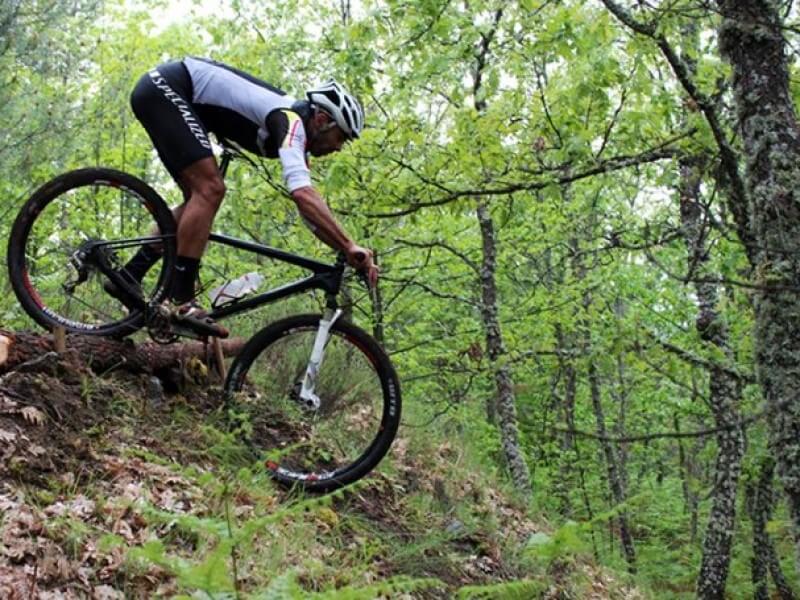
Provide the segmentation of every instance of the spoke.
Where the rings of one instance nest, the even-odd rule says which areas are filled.
[[[381,433],[380,427],[383,392],[380,377],[368,355],[340,332],[332,331],[327,343],[321,370],[317,375],[313,392],[320,398],[321,406],[316,410],[308,410],[295,392],[303,380],[318,329],[308,327],[275,339],[261,354],[251,367],[247,385],[255,386],[260,392],[259,401],[249,407],[253,421],[253,443],[267,456],[272,455],[280,470],[305,476],[316,475],[324,479],[324,473],[343,473],[356,464]]]
[[[95,315],[103,317],[107,319],[112,319],[116,318],[115,316],[102,310],[102,309],[83,300],[74,295],[65,295],[67,298],[67,304],[73,300],[77,303],[84,306],[88,309]]]

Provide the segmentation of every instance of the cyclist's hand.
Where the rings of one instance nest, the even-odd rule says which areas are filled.
[[[372,251],[366,248],[353,244],[346,250],[347,261],[353,267],[364,273],[371,287],[375,287],[379,274],[379,267],[374,264]]]

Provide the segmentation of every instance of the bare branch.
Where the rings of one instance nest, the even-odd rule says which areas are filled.
[[[723,371],[732,377],[746,384],[756,384],[756,379],[753,374],[743,373],[734,368],[698,356],[684,349],[663,340],[658,339],[652,332],[647,332],[647,336],[657,344],[668,352],[677,356],[686,362],[703,368],[707,370],[716,370]]]
[[[473,300],[453,294],[443,293],[424,283],[411,280],[413,281],[404,282],[406,286],[417,287],[434,297],[447,300],[454,300],[467,305],[475,307],[479,306],[479,303]],[[387,276],[383,276],[382,279],[390,282],[397,283],[401,282],[400,280],[394,279]]]
[[[460,259],[479,275],[480,275],[480,267],[470,258],[460,251],[441,241],[421,242],[417,242],[401,239],[396,239],[395,242],[417,248],[441,248],[448,251]]]
[[[678,431],[660,432],[622,437],[612,436],[603,436],[592,432],[574,429],[553,427],[553,430],[592,439],[601,440],[619,444],[623,444],[661,439],[670,439],[691,438],[712,436],[721,432],[742,429],[786,407],[793,398],[789,398],[771,407],[766,407],[760,411],[748,417],[740,419],[735,422],[717,427],[684,432]]]
[[[393,159],[395,163],[402,166],[419,178],[422,183],[435,188],[445,193],[443,197],[429,201],[417,201],[407,208],[397,211],[386,213],[365,213],[368,218],[393,218],[408,215],[422,209],[444,205],[466,197],[477,198],[481,197],[502,196],[524,191],[537,191],[552,185],[564,185],[594,176],[648,163],[674,158],[677,154],[676,150],[664,148],[644,152],[638,155],[614,157],[585,170],[539,181],[513,183],[497,188],[458,190],[451,190],[441,183],[423,175],[411,165],[398,159]],[[543,171],[522,171],[531,174],[543,174]],[[690,131],[680,137],[685,137],[694,132]]]

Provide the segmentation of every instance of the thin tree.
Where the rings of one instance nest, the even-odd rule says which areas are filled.
[[[496,278],[497,266],[497,244],[494,224],[488,204],[480,199],[476,210],[481,236],[483,253],[480,273],[481,295],[481,312],[488,356],[495,382],[496,394],[494,409],[500,431],[502,448],[515,486],[525,497],[530,497],[531,491],[530,471],[520,441],[515,395],[509,357],[503,339],[499,315]],[[477,50],[473,81],[473,95],[478,113],[485,112],[487,105],[483,96],[482,79],[492,43],[504,10],[498,9],[494,15],[493,25],[489,33],[483,33]]]
[[[782,571],[776,550],[767,530],[767,524],[771,519],[776,497],[773,483],[775,464],[774,457],[767,455],[761,460],[756,477],[749,481],[745,487],[745,506],[751,521],[753,554],[751,566],[755,600],[769,600],[768,575],[772,576],[778,596],[781,600],[795,600],[795,596]]]

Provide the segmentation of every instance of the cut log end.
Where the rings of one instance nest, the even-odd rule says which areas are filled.
[[[0,367],[6,364],[9,354],[9,350],[12,342],[10,338],[4,335],[0,335]]]

